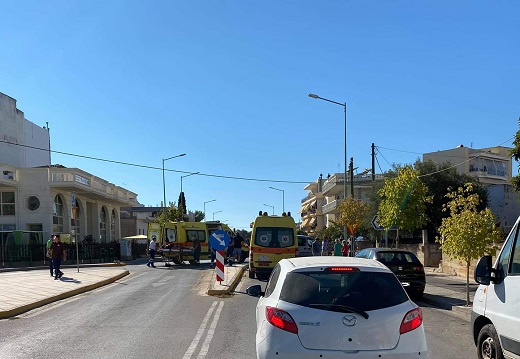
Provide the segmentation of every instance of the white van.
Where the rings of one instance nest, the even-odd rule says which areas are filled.
[[[474,342],[477,347],[478,358],[503,359],[501,358],[516,359],[520,358],[520,252],[519,217],[504,244],[496,261],[493,266],[491,256],[482,257],[478,262],[474,272],[475,281],[480,284],[475,294],[471,316]]]

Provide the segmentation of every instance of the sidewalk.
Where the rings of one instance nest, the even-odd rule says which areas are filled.
[[[121,262],[121,265],[113,264],[80,267],[79,274],[76,267],[64,268],[65,274],[60,280],[53,280],[50,276],[48,269],[38,268],[0,271],[0,319],[9,318],[56,301],[74,296],[114,282],[129,274],[128,269],[122,268],[125,264]],[[466,294],[464,290],[465,278],[451,276],[436,272],[431,268],[426,268],[426,288],[422,302],[451,311],[460,317],[470,320],[471,307],[466,307]],[[224,270],[224,281],[220,282],[216,281],[216,273],[212,270],[207,294],[213,296],[230,295],[243,277],[248,268],[247,264],[235,264],[231,266],[225,265]],[[470,280],[472,287],[469,300],[473,300],[475,284]]]
[[[0,272],[0,319],[6,319],[59,300],[71,297],[78,294],[89,291],[116,281],[121,278],[129,274],[129,271],[118,265],[104,265],[106,266],[86,267],[80,267],[80,272],[77,271],[77,267],[65,267],[62,269],[65,274],[60,280],[55,280],[51,277],[48,269],[24,270],[12,270]]]

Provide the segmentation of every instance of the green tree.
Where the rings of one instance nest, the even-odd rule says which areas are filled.
[[[343,227],[337,223],[332,221],[330,225],[321,229],[316,232],[316,236],[314,237],[322,239],[326,236],[330,238],[338,238],[343,235]]]
[[[501,238],[501,229],[495,225],[496,220],[489,207],[479,211],[477,208],[481,200],[477,194],[473,192],[473,188],[471,183],[467,183],[464,187],[460,187],[456,190],[449,192],[446,196],[451,200],[444,206],[444,210],[450,212],[450,216],[443,219],[439,231],[442,237],[437,237],[437,241],[441,243],[441,249],[445,255],[466,262],[466,304],[470,305],[469,290],[469,273],[470,261],[480,257],[491,252],[495,245]]]
[[[185,214],[187,214],[186,200],[185,197],[184,192],[180,192],[180,193],[178,201],[178,207],[182,209],[182,213]]]
[[[166,209],[166,211],[162,211],[154,218],[154,222],[161,223],[161,227],[166,221],[172,221],[176,222],[177,221],[182,220],[183,216],[182,208],[176,207],[174,203],[170,203],[170,204]]]
[[[399,229],[410,231],[420,228],[426,224],[427,218],[425,214],[426,204],[432,200],[427,195],[428,189],[421,181],[418,177],[419,173],[409,165],[397,169],[398,175],[394,178],[386,178],[384,185],[378,192],[381,197],[381,202],[378,209],[378,222],[387,229],[397,225],[396,246],[399,247]]]
[[[442,222],[442,219],[449,216],[449,211],[443,211],[443,206],[449,202],[449,198],[445,195],[449,193],[450,188],[457,188],[462,187],[467,183],[473,183],[473,193],[477,193],[481,200],[478,206],[479,211],[485,209],[488,203],[488,195],[487,188],[479,182],[477,178],[462,174],[457,173],[456,168],[449,162],[438,164],[430,160],[423,162],[417,160],[413,167],[419,172],[419,176],[421,180],[428,188],[427,196],[431,198],[431,203],[426,207],[425,214],[428,219],[426,228],[432,239],[436,237],[438,229]]]
[[[514,159],[518,162],[520,159],[520,130],[516,132],[514,142],[513,141],[514,148],[511,150],[511,154]],[[520,174],[517,175],[512,177],[511,182],[512,185],[516,192],[520,192]],[[520,126],[520,117],[518,120],[519,128]],[[518,168],[520,171],[520,165],[519,163]]]
[[[353,229],[361,228],[364,230],[366,230],[370,222],[370,205],[366,202],[362,200],[351,197],[348,197],[340,203],[338,207],[339,215],[338,224],[344,227],[349,227]],[[356,231],[354,229],[353,235]]]
[[[203,222],[201,221],[205,220],[205,213],[204,215],[203,211],[196,210],[194,213],[195,217],[195,222]]]

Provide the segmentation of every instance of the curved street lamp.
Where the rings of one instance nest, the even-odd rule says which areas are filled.
[[[165,212],[167,204],[166,206],[165,184],[165,171],[164,162],[171,159],[184,156],[187,154],[183,153],[182,154],[174,156],[168,158],[162,159],[162,168],[163,186],[163,209]]]
[[[222,210],[214,212],[213,213],[213,222],[215,219],[215,214],[218,213],[222,212]]]
[[[208,203],[216,201],[216,199],[211,199],[213,200],[205,201],[204,204],[204,211],[203,209],[204,217],[205,222],[207,219],[205,215],[205,209],[206,203]]]
[[[282,189],[280,189],[273,187],[270,186],[269,188],[274,190],[281,191],[282,193],[283,203],[283,207],[282,212],[285,212],[284,203],[284,190]]]
[[[194,173],[190,173],[186,175],[182,176],[181,174],[181,193],[183,192],[182,185],[182,179],[189,176],[195,175],[200,173],[201,172],[196,172]]]
[[[343,178],[344,185],[343,192],[345,200],[347,196],[347,184],[346,186],[347,178],[347,106],[346,102],[342,103],[323,98],[315,94],[309,93],[308,96],[314,99],[319,99],[325,101],[342,106],[344,109],[344,180]],[[353,188],[353,181],[351,184],[351,196],[354,197]],[[348,238],[347,237],[347,230],[345,227],[344,232],[344,239]]]
[[[274,206],[272,205],[266,204],[262,204],[265,206],[271,207],[273,212],[273,216],[275,213]]]

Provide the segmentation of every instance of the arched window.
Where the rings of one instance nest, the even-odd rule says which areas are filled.
[[[103,207],[101,208],[100,217],[100,242],[102,243],[106,243],[106,231],[107,213],[105,207]]]
[[[110,238],[112,241],[116,240],[116,219],[117,219],[115,210],[112,210],[111,220],[110,227]]]
[[[81,228],[81,217],[80,204],[78,199],[76,199],[75,208],[76,209],[72,208],[71,211],[71,228],[73,228],[77,237],[78,241],[81,241],[82,238],[81,233],[82,233]]]
[[[64,229],[64,208],[62,200],[60,196],[56,195],[54,199],[53,206],[53,233],[63,233]]]

